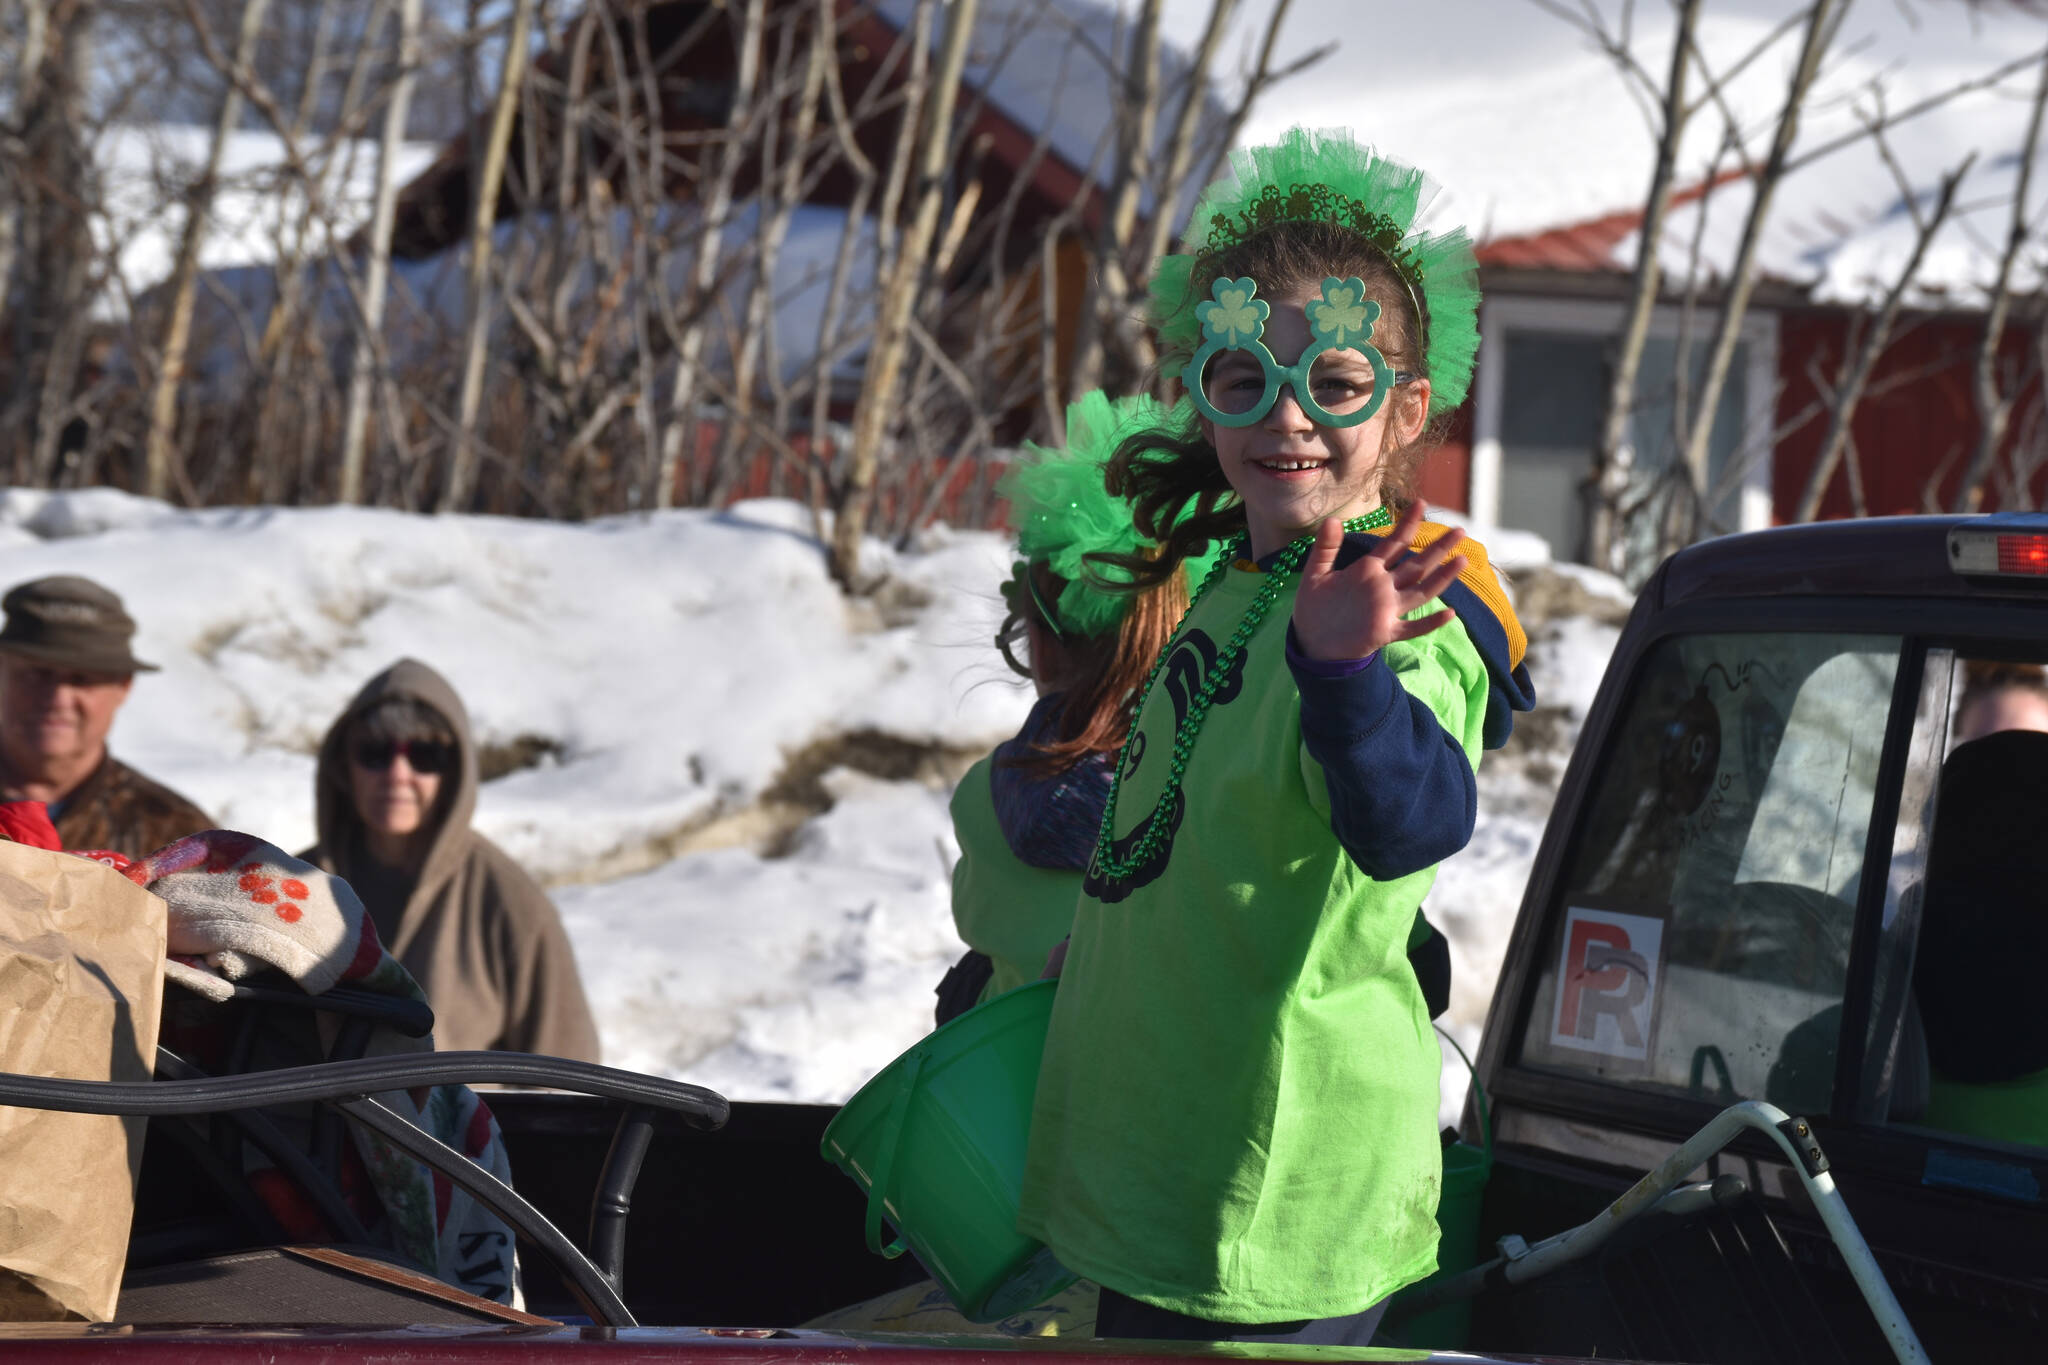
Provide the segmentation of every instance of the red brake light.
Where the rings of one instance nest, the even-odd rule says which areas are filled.
[[[2048,575],[2048,535],[2000,534],[1997,538],[1997,571],[2002,574]]]

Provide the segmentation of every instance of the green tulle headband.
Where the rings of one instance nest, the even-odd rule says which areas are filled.
[[[1095,390],[1068,406],[1066,413],[1067,446],[1057,450],[1026,441],[1023,459],[1004,474],[997,491],[1008,500],[1022,556],[1001,591],[1013,612],[1030,600],[1056,632],[1086,637],[1105,634],[1116,627],[1129,607],[1130,596],[1109,586],[1126,577],[1113,568],[1085,561],[1088,554],[1138,554],[1155,546],[1133,526],[1131,505],[1104,488],[1105,467],[1121,442],[1139,430],[1166,429],[1174,418],[1170,410],[1146,394],[1114,400]],[[1050,609],[1040,598],[1029,567],[1042,562],[1067,583]],[[1190,582],[1200,582],[1219,548],[1214,546],[1185,563]]]
[[[1194,309],[1208,294],[1193,287],[1197,264],[1286,221],[1324,222],[1355,232],[1391,262],[1417,304],[1426,302],[1428,314],[1424,366],[1432,387],[1431,415],[1457,407],[1466,397],[1479,342],[1477,266],[1467,234],[1457,227],[1441,233],[1415,231],[1414,223],[1430,192],[1425,176],[1415,168],[1378,156],[1342,130],[1314,131],[1296,127],[1270,145],[1232,151],[1229,173],[1205,189],[1182,240],[1183,250],[1155,263],[1150,292],[1154,325],[1162,344],[1162,368],[1173,374],[1195,353],[1201,337]]]

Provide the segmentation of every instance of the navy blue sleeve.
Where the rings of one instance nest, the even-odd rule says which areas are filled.
[[[1014,760],[1029,757],[1036,743],[1053,737],[1063,696],[1055,692],[1037,702],[1020,733],[997,748],[991,778],[992,796],[999,825],[1014,855],[1029,866],[1052,869],[1084,870],[1092,856],[1111,784],[1113,756],[1101,753],[1083,760],[1063,773],[1044,777],[1015,766]]]
[[[1428,868],[1461,850],[1472,837],[1476,819],[1476,777],[1459,741],[1445,730],[1429,707],[1404,690],[1393,669],[1377,658],[1348,675],[1330,676],[1301,653],[1290,622],[1285,654],[1299,694],[1303,745],[1325,774],[1333,831],[1361,871],[1378,880],[1390,880]]]

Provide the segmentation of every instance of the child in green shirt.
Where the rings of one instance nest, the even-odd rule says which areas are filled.
[[[1422,176],[1339,135],[1293,131],[1274,146],[1233,154],[1233,175],[1205,192],[1183,252],[1159,262],[1152,300],[1165,368],[1189,391],[1167,431],[1119,448],[1109,480],[1163,547],[1155,557],[1108,556],[1142,590],[1214,540],[1225,547],[1140,697],[1078,905],[1037,1094],[1019,1226],[1104,1288],[1097,1335],[1365,1344],[1388,1294],[1434,1269],[1441,1162],[1436,1120],[1439,1055],[1407,946],[1436,864],[1465,845],[1474,826],[1478,753],[1505,740],[1512,710],[1532,706],[1520,629],[1479,545],[1423,521],[1413,488],[1430,424],[1463,401],[1477,344],[1475,266],[1464,234],[1410,231],[1424,194]]]

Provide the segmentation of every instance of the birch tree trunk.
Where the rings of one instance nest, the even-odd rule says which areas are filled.
[[[1225,33],[1236,12],[1237,0],[1213,0],[1206,25],[1184,85],[1183,99],[1168,143],[1166,157],[1155,195],[1155,206],[1141,260],[1146,270],[1166,252],[1177,226],[1180,200],[1192,169],[1195,137],[1206,100],[1209,73],[1213,68]],[[1152,362],[1148,355],[1142,363],[1146,367]]]
[[[399,0],[396,52],[398,71],[386,108],[380,143],[375,197],[366,247],[368,256],[361,327],[351,359],[350,381],[342,435],[338,498],[345,505],[363,501],[366,442],[373,383],[382,366],[384,314],[388,292],[391,241],[397,192],[397,172],[418,61],[422,0]]]
[[[460,509],[468,500],[473,477],[475,426],[481,398],[489,334],[489,270],[498,196],[525,69],[533,0],[516,0],[483,160],[473,199],[467,289],[463,372],[458,400],[457,427],[439,510],[446,512]]]
[[[35,102],[39,73],[46,52],[48,23],[47,0],[27,0],[21,17],[22,39],[20,47],[6,58],[11,69],[0,73],[0,79],[8,79],[9,93],[7,104],[19,119]],[[6,162],[0,160],[0,187],[5,189],[5,199],[0,201],[0,313],[5,313],[14,301],[14,267],[22,217],[31,198],[27,184],[12,174]],[[13,4],[0,4],[0,23],[13,25]]]
[[[1803,109],[1823,57],[1837,30],[1848,0],[1815,0],[1768,156],[1753,178],[1753,197],[1727,287],[1708,364],[1697,398],[1684,458],[1694,489],[1704,489],[1709,485],[1708,468],[1715,417],[1755,281],[1757,255],[1776,190],[1785,173]],[[1678,365],[1689,366],[1689,357],[1678,356]]]
[[[753,278],[734,362],[733,404],[749,409],[755,397],[757,374],[765,363],[773,390],[782,389],[774,311],[781,250],[801,194],[801,177],[809,154],[827,61],[835,58],[830,29],[806,34],[804,74],[793,125],[785,142],[775,119],[763,134],[760,190],[764,201]],[[735,467],[744,447],[741,422],[727,421],[709,501],[717,506],[741,472]],[[787,400],[776,403],[778,413],[786,416]],[[789,30],[792,43],[798,40],[799,31],[793,24]],[[780,105],[779,83],[771,99]],[[783,436],[782,422],[770,429]]]
[[[836,62],[826,63],[824,93],[835,143],[856,182],[838,244],[817,333],[817,342],[811,372],[811,405],[807,469],[807,499],[814,534],[821,542],[825,539],[824,512],[828,497],[829,420],[833,372],[841,353],[841,320],[845,310],[861,228],[879,176],[878,169],[859,147],[855,134],[855,119],[846,102]],[[825,32],[832,32],[834,0],[818,0],[818,23]]]
[[[239,80],[251,67],[268,0],[244,0],[234,61],[236,69],[227,80],[204,167],[187,194],[187,212],[168,292],[169,312],[151,393],[145,451],[145,493],[154,498],[168,498],[175,450],[178,390],[182,382],[196,293],[199,254],[210,217],[226,142],[239,121],[243,103]],[[194,24],[204,22],[195,11],[191,12]]]
[[[1161,0],[1144,0],[1136,19],[1131,51],[1118,102],[1118,156],[1114,181],[1116,188],[1098,234],[1095,275],[1082,308],[1068,388],[1069,397],[1102,386],[1106,335],[1117,327],[1117,319],[1128,310],[1132,290],[1127,262],[1143,190],[1151,177],[1152,152],[1158,114],[1161,37]],[[1170,208],[1155,202],[1155,215],[1170,215]],[[1081,193],[1094,192],[1092,182]]]
[[[31,0],[25,12],[23,49],[17,63],[19,99],[12,114],[20,143],[13,179],[17,192],[12,274],[0,277],[0,306],[12,334],[14,359],[10,386],[0,407],[7,426],[27,438],[18,442],[12,479],[46,485],[56,468],[62,425],[60,414],[73,393],[89,315],[94,248],[81,199],[93,177],[85,137],[85,97],[91,78],[95,5]]]
[[[951,0],[940,56],[925,105],[917,178],[918,194],[914,216],[901,241],[877,310],[877,328],[856,410],[846,494],[839,508],[828,558],[831,572],[845,591],[855,591],[859,583],[859,549],[871,508],[882,444],[895,406],[898,383],[909,338],[910,317],[937,224],[948,157],[953,110],[979,0]]]
[[[1643,219],[1624,326],[1613,361],[1601,434],[1583,487],[1585,525],[1581,556],[1584,563],[1605,569],[1613,568],[1617,502],[1626,490],[1627,470],[1624,452],[1635,407],[1635,387],[1661,283],[1660,249],[1672,199],[1676,159],[1688,119],[1686,87],[1701,0],[1683,0],[1677,19],[1672,59],[1666,86],[1658,150]],[[1681,357],[1679,374],[1687,368]]]
[[[753,110],[755,89],[758,83],[766,16],[766,0],[746,0],[741,26],[732,103],[728,112],[718,161],[708,190],[697,199],[699,215],[691,277],[690,318],[677,342],[671,389],[671,417],[663,436],[651,503],[659,509],[673,506],[679,462],[686,450],[695,450],[698,398],[696,380],[712,312],[711,296],[718,283],[727,219],[731,213],[734,184],[743,159],[742,132]]]

